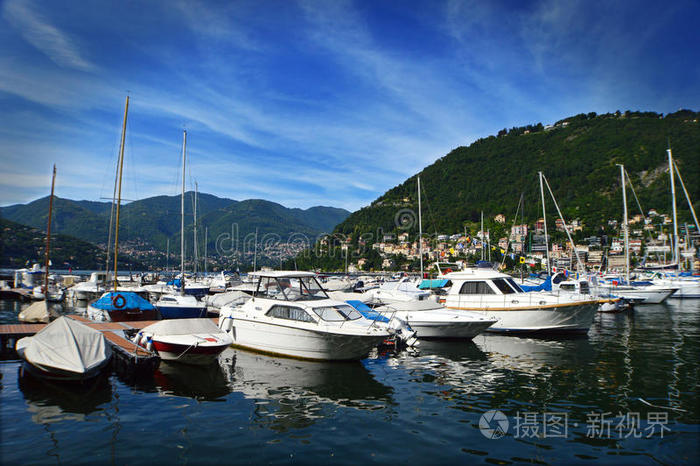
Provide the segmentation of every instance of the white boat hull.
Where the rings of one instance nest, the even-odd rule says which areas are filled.
[[[653,286],[627,287],[629,286],[614,286],[603,288],[603,295],[614,295],[632,301],[637,304],[658,304],[664,302],[678,289],[676,288],[661,288]]]
[[[262,352],[305,359],[324,360],[356,360],[364,357],[388,336],[384,333],[366,333],[358,334],[336,333],[326,330],[316,330],[250,320],[244,318],[234,317],[231,333],[233,340],[233,345]]]
[[[499,319],[495,324],[485,330],[489,332],[514,333],[587,333],[597,311],[598,303],[594,301],[568,305],[561,305],[548,307],[516,308],[505,310],[485,310],[469,309],[470,311],[477,312],[488,318]]]

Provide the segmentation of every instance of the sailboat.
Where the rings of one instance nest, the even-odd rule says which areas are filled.
[[[56,312],[48,306],[47,297],[51,295],[48,282],[49,276],[49,266],[50,262],[49,258],[52,212],[54,192],[56,172],[56,168],[54,164],[52,177],[51,194],[49,200],[47,235],[45,257],[45,266],[43,295],[43,299],[33,304],[18,314],[18,319],[23,322],[39,322],[48,323],[53,318],[57,317]],[[58,290],[62,293],[64,291]]]
[[[679,242],[677,216],[675,188],[675,176],[677,175],[684,193],[697,230],[695,231],[700,231],[700,225],[689,195],[677,166],[673,158],[670,146],[667,150],[671,188],[674,232],[673,241],[674,267],[665,274],[658,272],[653,275],[652,282],[658,285],[678,288],[676,292],[670,297],[675,298],[700,298],[700,278],[681,272],[681,258]],[[689,238],[686,238],[686,250],[688,246]],[[688,229],[686,224],[686,234]]]
[[[206,303],[198,301],[195,296],[186,294],[184,256],[185,252],[184,237],[184,207],[185,185],[186,149],[187,132],[183,131],[183,138],[182,163],[182,182],[181,205],[181,273],[179,287],[179,293],[167,294],[163,294],[156,303],[156,307],[164,319],[176,319],[206,317]]]
[[[618,296],[636,304],[657,304],[663,302],[679,288],[675,287],[660,285],[656,285],[649,282],[630,282],[629,237],[629,231],[627,207],[626,194],[626,182],[624,165],[618,164],[620,168],[623,199],[623,225],[625,260],[625,275],[624,279],[619,277],[609,277],[607,281],[599,285],[599,289],[605,294]]]
[[[133,291],[122,291],[118,290],[117,270],[118,266],[118,248],[120,211],[121,195],[121,185],[123,169],[125,137],[129,102],[129,96],[126,100],[119,156],[117,168],[118,196],[116,202],[114,257],[113,291],[104,293],[98,300],[87,306],[87,313],[90,318],[97,321],[133,321],[154,320],[158,319],[158,312],[152,304]]]

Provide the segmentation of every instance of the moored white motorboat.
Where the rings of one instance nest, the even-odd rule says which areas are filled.
[[[470,268],[463,271],[449,273],[441,277],[450,280],[450,285],[444,302],[448,309],[476,312],[499,320],[486,331],[510,333],[587,333],[592,323],[599,301],[591,297],[584,299],[566,294],[557,295],[547,292],[524,292],[509,275],[485,268]]]
[[[85,381],[98,375],[107,365],[111,358],[112,350],[102,333],[70,318],[64,316],[59,318],[39,331],[36,335],[18,340],[16,344],[16,350],[18,354],[24,361],[23,369],[34,376],[50,380],[61,381]]]
[[[362,314],[344,302],[331,300],[315,278],[315,274],[307,272],[283,271],[257,272],[257,291],[251,299],[239,307],[226,306],[220,310],[219,326],[232,334],[234,345],[263,352],[298,358],[322,360],[354,360],[364,358],[371,349],[391,336],[385,324],[364,318]]]
[[[163,320],[142,329],[134,339],[135,343],[149,350],[155,350],[162,360],[180,362],[185,364],[204,365],[213,363],[226,348],[234,342],[229,334],[222,330],[210,319],[193,318],[189,319]]]
[[[394,316],[406,322],[416,332],[416,336],[420,339],[432,338],[453,339],[471,339],[486,330],[497,322],[496,318],[485,316],[479,313],[466,311],[457,311],[446,309],[443,305],[433,301],[413,301],[408,302],[389,304],[376,307],[373,309],[387,316]]]

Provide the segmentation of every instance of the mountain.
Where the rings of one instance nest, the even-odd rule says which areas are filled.
[[[525,202],[517,217],[531,223],[542,215],[538,172],[543,171],[566,220],[579,218],[593,233],[609,219],[621,219],[622,203],[619,164],[624,164],[643,208],[670,213],[671,203],[666,150],[670,140],[674,157],[697,212],[700,205],[700,113],[683,110],[664,116],[651,112],[630,112],[599,115],[592,113],[565,118],[549,128],[539,124],[502,130],[498,135],[480,139],[467,147],[458,147],[421,171],[423,228],[426,233],[456,233],[478,221],[482,211],[488,220],[500,213],[506,215],[508,227],[516,213],[521,193]],[[417,181],[414,175],[367,206],[355,212],[336,227],[336,232],[354,236],[404,230],[417,233]],[[680,219],[690,220],[690,215],[680,184],[676,181]],[[547,195],[548,220],[553,224],[556,214],[551,198]],[[632,215],[640,212],[628,188],[628,208]]]
[[[35,263],[44,264],[46,234],[41,230],[12,222],[8,220],[0,218],[0,267],[19,268]],[[50,257],[53,269],[66,269],[70,267],[77,269],[93,269],[104,265],[104,251],[92,244],[67,235],[52,233]],[[143,265],[129,257],[120,254],[120,266],[127,268],[142,269]]]
[[[262,200],[251,200],[237,201],[199,192],[197,197],[198,229],[199,244],[203,248],[204,232],[208,227],[209,250],[214,252],[217,238],[236,229],[241,238],[257,229],[260,235],[273,234],[283,242],[294,233],[299,233],[312,239],[323,232],[330,232],[351,213],[345,210],[329,207],[313,207],[308,209],[288,208],[276,203]],[[175,251],[179,243],[181,216],[181,196],[157,196],[123,204],[120,210],[120,241],[141,249],[152,248],[165,251],[168,238],[171,244],[171,251]],[[53,231],[72,235],[82,240],[95,244],[107,244],[111,202],[75,201],[55,197],[53,212],[54,218]],[[48,196],[26,204],[0,207],[0,216],[10,221],[45,230],[48,208]],[[186,238],[191,245],[192,237],[194,202],[192,191],[185,193],[185,212]]]

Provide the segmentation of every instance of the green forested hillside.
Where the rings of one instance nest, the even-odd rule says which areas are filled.
[[[38,229],[19,224],[0,218],[0,267],[19,268],[36,263],[44,264],[46,234]],[[50,248],[50,257],[53,268],[58,269],[94,269],[103,266],[104,262],[105,251],[89,243],[67,235],[60,234],[52,235]],[[131,258],[120,254],[120,266],[127,268],[140,269],[144,267]]]
[[[465,224],[478,221],[482,210],[488,219],[500,213],[505,215],[509,226],[516,211],[520,196],[524,193],[524,220],[531,222],[542,215],[537,172],[542,171],[548,180],[565,217],[581,219],[587,227],[592,229],[611,219],[620,219],[622,208],[619,169],[615,164],[624,164],[644,208],[670,213],[671,203],[666,150],[670,141],[674,157],[698,212],[700,203],[700,113],[685,110],[664,116],[651,112],[628,112],[602,115],[584,114],[562,120],[549,129],[540,124],[502,131],[497,135],[478,140],[469,146],[457,148],[419,173],[423,187],[423,221],[425,232],[453,233],[462,231]],[[379,227],[383,232],[397,231],[397,222],[402,213],[411,216],[401,209],[417,210],[416,175],[385,193],[370,205],[352,214],[336,228],[336,232],[353,235],[376,232]],[[681,188],[677,183],[679,214],[682,219],[689,219],[689,213]],[[554,223],[554,207],[551,200],[546,200],[549,217]],[[629,212],[639,213],[629,190]],[[410,231],[418,230],[416,224]]]

